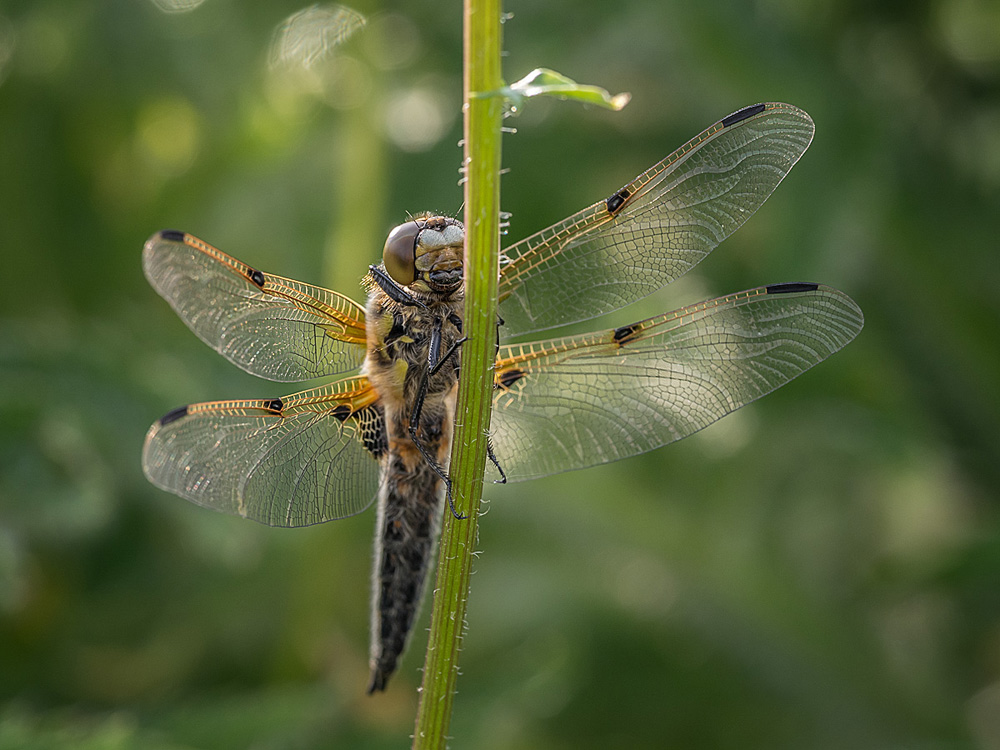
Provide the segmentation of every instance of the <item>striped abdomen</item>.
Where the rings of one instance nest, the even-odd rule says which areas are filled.
[[[385,470],[386,476],[380,491],[375,541],[375,559],[371,627],[371,677],[368,693],[384,689],[406,645],[421,603],[439,532],[443,506],[443,482],[408,439],[390,439],[390,451]],[[447,460],[450,430],[437,429],[435,438],[422,442],[433,453]]]

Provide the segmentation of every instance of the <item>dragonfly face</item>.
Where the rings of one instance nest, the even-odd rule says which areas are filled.
[[[198,504],[276,526],[308,525],[354,515],[378,500],[372,623],[372,678],[368,692],[384,689],[411,630],[441,517],[454,412],[464,296],[462,277],[464,230],[457,220],[427,215],[393,229],[384,248],[384,264],[371,268],[367,309],[336,292],[262,272],[183,232],[161,231],[144,248],[144,269],[150,282],[197,335],[235,364],[261,377],[286,383],[361,369],[359,373],[289,396],[195,404],[172,411],[149,428],[142,463],[151,482]],[[787,382],[847,344],[862,329],[863,315],[847,295],[817,283],[768,285],[695,304],[670,313],[600,332],[499,347],[495,369],[491,432],[496,458],[510,480],[517,481],[625,458],[685,437]],[[568,324],[618,309],[662,287],[695,265],[760,207],[812,141],[813,125],[807,114],[790,105],[769,103],[748,107],[721,120],[607,198],[507,248],[500,272],[500,312],[507,337]]]
[[[383,252],[384,269],[397,284],[411,287],[412,291],[431,292],[447,294],[456,292],[463,282],[464,243],[465,239],[464,227],[457,220],[445,217],[426,216],[400,225],[391,231],[386,241]]]

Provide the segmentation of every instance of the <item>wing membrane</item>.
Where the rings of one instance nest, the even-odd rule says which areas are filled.
[[[232,362],[252,374],[275,381],[295,382],[349,371],[359,366],[364,356],[365,328],[363,308],[348,298],[323,288],[264,273],[244,264],[191,235],[167,230],[148,239],[143,252],[144,271],[151,285],[162,295],[197,336]]]
[[[522,480],[613,461],[644,452],[689,435],[784,384],[846,345],[863,327],[863,314],[851,299],[837,290],[814,284],[786,284],[759,288],[700,303],[659,317],[609,331],[528,344],[501,347],[495,375],[496,387],[491,431],[495,452],[510,480]]]
[[[171,412],[150,428],[143,449],[143,468],[151,483],[200,505],[234,515],[246,517],[271,526],[303,526],[351,516],[365,510],[375,497],[379,482],[379,460],[386,450],[385,422],[367,377],[354,377],[279,399],[210,402],[188,406]]]
[[[500,314],[506,324],[501,333],[510,336],[572,323],[615,310],[654,292],[686,272],[739,227],[762,205],[810,144],[815,127],[808,114],[790,105],[770,103],[746,108],[718,122],[609,197],[513,245],[504,252],[509,263],[502,266],[500,284]]]

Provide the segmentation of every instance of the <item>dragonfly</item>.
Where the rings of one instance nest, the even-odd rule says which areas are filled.
[[[279,527],[298,527],[354,516],[377,503],[372,603],[369,693],[384,690],[406,646],[423,596],[448,492],[448,466],[462,344],[464,226],[455,218],[425,213],[391,230],[383,250],[383,261],[365,276],[366,307],[335,291],[263,272],[182,231],[164,230],[151,236],[142,251],[145,276],[195,334],[234,364],[259,377],[287,383],[350,373],[324,385],[277,397],[197,403],[174,409],[153,424],[146,437],[141,462],[150,482],[202,506]],[[862,311],[845,293],[817,283],[780,283],[749,289],[608,330],[497,346],[489,456],[506,480],[519,481],[623,459],[686,437],[788,382],[849,343],[863,327]],[[499,270],[499,331],[504,340],[597,317],[645,297],[687,272],[746,221],[766,200],[809,146],[815,127],[807,113],[789,104],[763,103],[741,109],[717,122],[608,197],[504,249]]]

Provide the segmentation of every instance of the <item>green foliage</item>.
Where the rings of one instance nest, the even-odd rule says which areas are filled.
[[[514,83],[502,88],[500,93],[504,98],[511,112],[518,112],[523,106],[525,100],[539,96],[548,96],[597,106],[616,111],[621,110],[629,101],[630,95],[626,93],[612,95],[605,89],[591,85],[579,84],[558,72],[544,68],[538,68]]]
[[[999,50],[986,5],[949,0],[933,5],[801,3],[650,2],[522,3],[505,27],[505,77],[512,81],[541,63],[634,97],[619,114],[534,99],[504,143],[503,209],[513,214],[507,240],[518,239],[605,195],[718,118],[754,101],[785,100],[807,109],[817,123],[816,142],[766,206],[690,275],[612,320],[610,326],[762,283],[815,279],[848,291],[866,312],[866,329],[851,346],[786,388],[680,444],[614,465],[487,491],[454,720],[454,746],[482,748],[991,746],[997,743],[998,690],[1000,418],[1000,287]],[[187,229],[263,269],[361,295],[356,283],[405,212],[460,210],[461,23],[454,2],[356,4],[370,23],[308,69],[267,66],[274,31],[304,4],[208,0],[189,12],[163,13],[156,4],[13,0],[0,13],[0,462],[0,747],[398,748],[413,730],[424,624],[386,696],[365,697],[371,516],[288,533],[212,514],[147,486],[137,462],[145,428],[168,409],[193,400],[277,395],[273,385],[245,376],[198,342],[145,283],[138,264],[142,241],[160,227]]]

